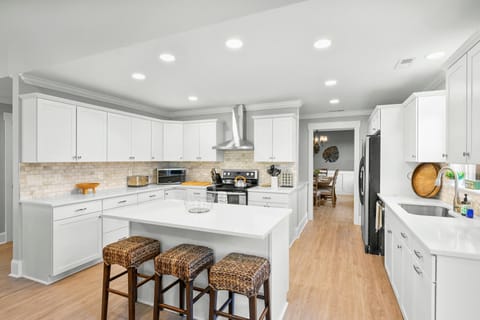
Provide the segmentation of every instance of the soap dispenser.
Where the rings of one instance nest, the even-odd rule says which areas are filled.
[[[467,212],[468,209],[471,208],[471,201],[468,200],[468,194],[464,194],[464,198],[462,202],[461,203],[461,214],[464,216],[466,216]]]

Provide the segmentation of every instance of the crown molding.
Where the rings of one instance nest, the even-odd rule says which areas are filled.
[[[1,96],[0,97],[0,103],[5,104],[10,104],[11,106],[12,102],[12,98],[11,97]]]
[[[479,29],[462,44],[446,61],[443,66],[443,69],[446,70],[455,63],[463,56],[474,46],[479,42],[480,42],[480,29]]]
[[[232,106],[220,106],[218,107],[204,108],[190,109],[170,112],[169,114],[171,118],[194,116],[207,115],[229,113],[232,111]],[[246,104],[245,107],[246,111],[251,111],[270,110],[279,109],[294,108],[298,109],[302,107],[303,104],[301,100],[287,100],[289,101],[271,102],[267,103],[251,104]]]
[[[438,73],[435,77],[424,89],[425,91],[436,90],[442,90],[445,88],[446,80],[445,72],[443,69],[442,71]],[[440,89],[438,88],[443,87]]]
[[[309,114],[300,114],[300,120],[313,119],[335,118],[354,117],[367,117],[372,113],[373,109],[361,109],[363,110],[342,111],[328,112]]]
[[[109,103],[129,108],[135,110],[137,110],[165,117],[169,117],[171,113],[166,110],[156,107],[139,103],[131,100],[120,98],[110,95],[87,89],[77,87],[67,84],[43,78],[28,74],[21,74],[21,79],[27,84],[57,91],[82,97],[91,99],[102,102]]]

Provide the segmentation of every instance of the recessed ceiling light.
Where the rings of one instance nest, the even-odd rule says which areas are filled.
[[[146,79],[146,75],[142,73],[132,73],[131,77],[135,80],[144,80]]]
[[[243,47],[243,43],[240,39],[234,38],[230,38],[232,39],[228,39],[225,43],[226,47],[227,47],[231,49],[239,49]]]
[[[188,100],[192,102],[198,101],[198,97],[196,96],[190,96],[189,95]]]
[[[337,81],[332,79],[330,80],[325,81],[325,86],[330,87],[335,86],[337,83]]]
[[[160,54],[159,57],[162,61],[167,62],[174,62],[176,59],[174,55],[167,53],[162,53],[164,54]]]
[[[444,58],[445,52],[436,52],[428,54],[426,57],[426,59],[433,60],[441,59],[443,56]]]
[[[316,41],[315,41],[313,45],[315,49],[323,49],[327,48],[331,46],[332,42],[330,39],[320,39]]]
[[[332,99],[328,102],[331,104],[339,104],[340,100],[338,99]]]

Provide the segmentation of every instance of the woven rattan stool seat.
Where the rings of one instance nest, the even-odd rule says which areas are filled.
[[[245,295],[249,297],[252,296],[257,295],[260,288],[269,277],[270,273],[270,264],[268,260],[261,257],[236,253],[231,253],[225,257],[211,268],[209,282],[211,287],[217,290],[226,290]]]
[[[110,265],[117,264],[125,268],[136,267],[160,254],[160,242],[156,240],[144,237],[137,236],[133,236],[108,245],[103,250],[103,258],[105,263]]]
[[[188,244],[181,244],[162,253],[155,258],[155,273],[162,275],[169,275],[174,276],[186,282],[193,280],[199,273],[213,264],[214,259],[213,250],[207,247]]]

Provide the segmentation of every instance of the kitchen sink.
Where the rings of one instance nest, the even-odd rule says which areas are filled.
[[[418,215],[428,216],[445,217],[454,218],[454,216],[449,214],[449,209],[444,207],[438,206],[425,205],[405,204],[399,204],[403,209],[407,211],[407,213]]]

